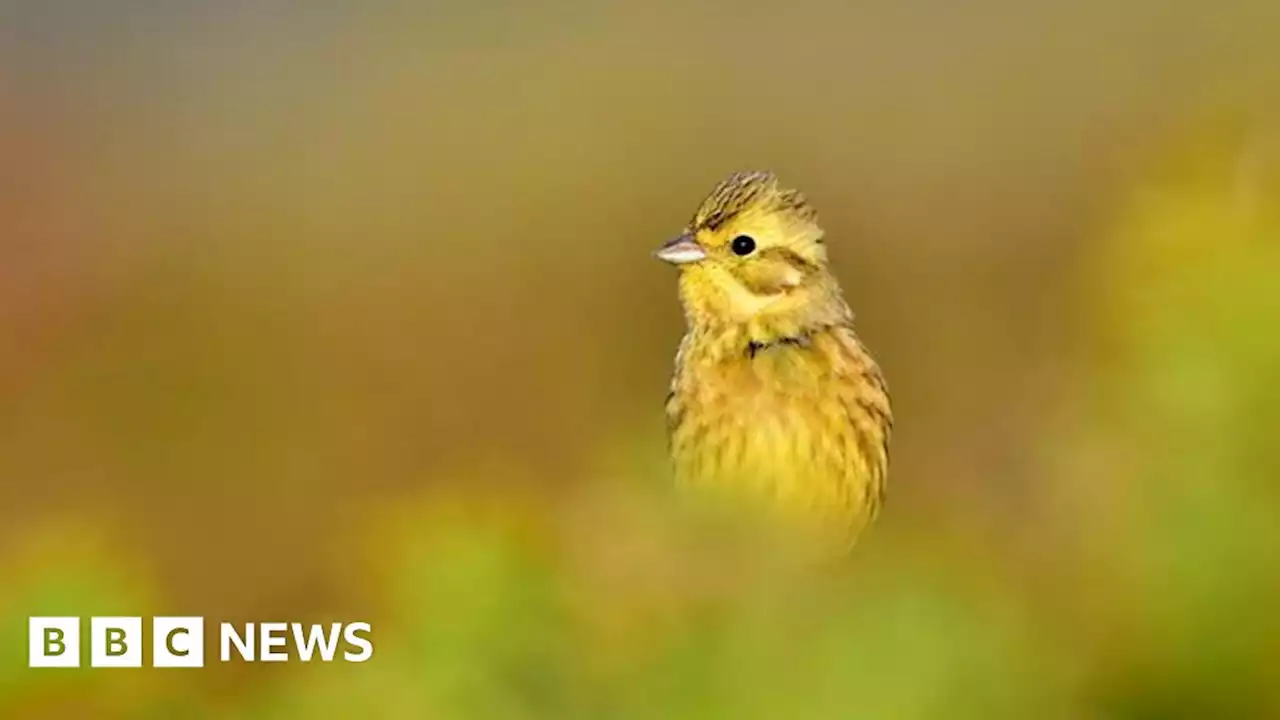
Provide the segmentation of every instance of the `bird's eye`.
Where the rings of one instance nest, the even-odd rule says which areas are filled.
[[[746,235],[739,235],[731,241],[731,248],[734,253],[739,256],[746,256],[753,252],[756,247],[754,239]]]

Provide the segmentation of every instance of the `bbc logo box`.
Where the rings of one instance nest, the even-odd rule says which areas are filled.
[[[194,617],[153,617],[148,626],[142,617],[88,617],[87,636],[82,636],[85,626],[79,617],[29,617],[29,666],[35,668],[81,667],[82,655],[87,655],[90,666],[96,668],[142,668],[144,648],[149,646],[151,666],[166,668],[201,668],[205,662],[205,618]],[[364,663],[373,656],[372,627],[368,622],[313,624],[274,622],[236,624],[222,622],[217,635],[218,661],[225,663],[238,658],[244,662],[284,662],[295,658],[300,662],[318,661]]]
[[[105,668],[137,668],[143,665],[144,630],[142,617],[91,617],[89,621],[87,642],[90,666]],[[80,617],[30,617],[29,622],[29,668],[80,667],[82,662],[81,621]],[[152,667],[204,667],[204,620],[200,617],[154,617],[150,629]]]
[[[80,617],[30,617],[29,622],[29,667],[80,667]]]

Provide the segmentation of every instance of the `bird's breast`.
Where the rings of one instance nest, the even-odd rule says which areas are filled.
[[[673,396],[672,450],[678,481],[688,487],[731,492],[757,498],[794,513],[819,516],[843,525],[857,524],[869,509],[873,475],[872,460],[861,451],[868,445],[850,409],[856,395],[857,376],[848,374],[848,361],[839,357],[840,347],[820,340],[810,345],[769,347],[754,354],[719,359],[691,357],[678,370]]]

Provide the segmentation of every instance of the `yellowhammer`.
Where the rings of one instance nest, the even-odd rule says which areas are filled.
[[[751,501],[817,528],[847,548],[878,512],[884,497],[892,416],[884,375],[852,329],[853,316],[829,267],[816,212],[799,192],[782,186],[770,172],[738,172],[719,184],[701,204],[686,231],[657,250],[657,257],[680,267],[679,294],[689,326],[679,348],[666,409],[677,482],[685,489],[705,490]]]

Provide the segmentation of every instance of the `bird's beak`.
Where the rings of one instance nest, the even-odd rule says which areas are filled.
[[[656,257],[672,264],[678,265],[696,262],[702,260],[706,257],[706,250],[697,242],[692,233],[687,232],[662,245],[655,253]]]

